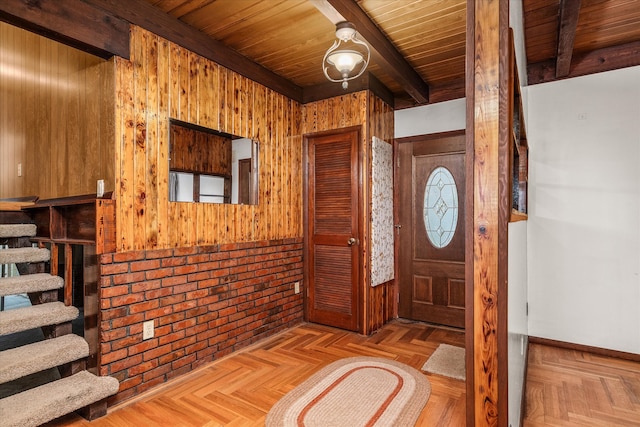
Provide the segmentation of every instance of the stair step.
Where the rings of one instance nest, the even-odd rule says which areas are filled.
[[[49,325],[56,325],[62,323],[71,321],[78,317],[79,313],[78,308],[71,306],[65,306],[63,302],[52,302],[0,312],[0,335],[4,335]]]
[[[0,224],[0,238],[28,237],[34,237],[36,234],[36,229],[37,229],[35,224]]]
[[[0,384],[2,384],[41,371],[85,358],[89,353],[89,347],[87,342],[82,337],[72,334],[45,340],[15,348],[3,351],[0,356],[2,363],[0,366]]]
[[[50,253],[48,249],[42,248],[24,247],[26,248],[20,248],[0,249],[0,264],[25,263],[48,262],[50,258]]]
[[[60,277],[44,273],[37,273],[12,277],[0,278],[0,296],[15,295],[26,293],[39,292],[62,288],[64,285],[64,280]]]
[[[37,426],[49,421],[77,410],[117,393],[119,386],[118,380],[111,377],[98,377],[86,371],[82,371],[73,375],[5,398],[0,401],[0,414],[2,414],[2,426],[7,427],[16,427]]]

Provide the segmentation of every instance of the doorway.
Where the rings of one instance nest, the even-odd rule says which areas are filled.
[[[399,264],[398,268],[399,300],[399,317],[461,328],[465,327],[465,218],[465,136],[463,131],[397,139],[398,166],[397,179],[399,234]]]
[[[308,321],[354,331],[359,330],[359,309],[361,301],[360,280],[361,275],[360,214],[360,168],[359,159],[360,127],[355,127],[305,136],[305,176],[304,213],[305,243],[306,315]]]

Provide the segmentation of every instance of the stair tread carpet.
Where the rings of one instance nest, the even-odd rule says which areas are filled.
[[[40,371],[72,362],[87,357],[89,353],[89,348],[87,342],[80,336],[70,334],[59,337],[42,341],[7,350],[0,352],[0,384],[2,384]]]
[[[36,235],[37,228],[35,224],[0,224],[0,238],[28,237],[32,237]]]
[[[22,247],[24,248],[13,248],[0,250],[0,264],[25,263],[33,263],[50,261],[50,253],[48,249],[44,248]]]
[[[2,415],[2,425],[6,427],[21,426],[37,426],[101,400],[116,393],[119,387],[119,383],[117,379],[110,377],[98,377],[86,371],[82,371],[73,375],[5,398],[0,401],[0,411]]]
[[[16,295],[26,293],[39,292],[62,288],[64,285],[64,280],[60,277],[44,273],[38,273],[36,274],[30,274],[12,277],[0,278],[0,296]]]
[[[0,335],[4,335],[49,325],[54,325],[71,321],[78,317],[79,311],[76,307],[70,306],[65,306],[63,302],[52,302],[0,312]]]

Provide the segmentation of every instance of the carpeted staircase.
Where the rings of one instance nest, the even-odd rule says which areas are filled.
[[[62,378],[28,390],[0,399],[0,426],[36,426],[80,409],[90,414],[97,412],[91,410],[93,404],[105,408],[105,399],[118,391],[119,381],[111,377],[99,377],[85,370],[89,347],[84,338],[71,334],[70,322],[79,315],[78,309],[58,301],[54,301],[0,312],[0,336],[38,328],[50,331],[44,335],[52,338],[0,352],[0,385],[58,366]],[[57,290],[65,286],[62,278],[43,273],[36,273],[12,277],[0,277],[0,297],[21,294],[35,295]],[[0,264],[44,263],[50,259],[50,250],[30,247],[0,249]],[[36,233],[36,226],[31,224],[0,224],[0,239],[18,239],[22,237],[33,237]]]

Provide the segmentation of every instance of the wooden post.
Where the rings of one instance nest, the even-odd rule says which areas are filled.
[[[467,73],[466,77],[467,115],[467,157],[466,272],[467,426],[508,426],[507,316],[507,226],[509,215],[509,158],[508,70],[508,0],[467,0]]]

